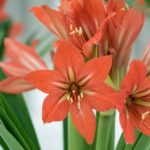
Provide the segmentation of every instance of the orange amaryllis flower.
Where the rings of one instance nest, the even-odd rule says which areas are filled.
[[[129,7],[125,2],[124,0],[110,0],[107,7],[108,11],[108,14],[114,12],[116,12],[116,14],[113,18],[109,20],[109,40],[108,45],[109,43],[108,49],[109,47],[110,52],[113,56],[113,60],[112,73],[114,73],[118,68],[122,67],[125,69],[126,69],[129,59],[131,52],[131,47],[133,43],[137,37],[139,33],[140,32],[144,22],[144,15],[139,11],[134,8],[129,8]]]
[[[2,21],[8,18],[8,16],[4,11],[3,9],[6,2],[6,0],[0,0],[0,21]]]
[[[150,43],[149,43],[145,50],[143,55],[141,59],[143,62],[147,67],[149,74],[150,72]]]
[[[69,40],[81,50],[83,50],[84,55],[89,56],[94,55],[95,51],[100,51],[101,44],[99,42],[103,35],[106,28],[105,24],[113,15],[114,17],[114,13],[112,13],[107,17],[104,3],[100,0],[62,0],[58,11],[52,9],[46,5],[45,5],[38,7],[33,7],[32,10],[36,16],[46,27],[60,38]]]
[[[46,98],[43,104],[43,112],[42,117],[44,122],[46,123],[54,121],[58,121],[63,120],[67,115],[70,111],[72,120],[75,126],[82,136],[83,135],[87,142],[90,144],[93,142],[95,132],[95,128],[96,124],[95,117],[92,110],[93,108],[99,111],[105,111],[112,108],[116,106],[116,100],[118,95],[111,87],[107,86],[104,82],[109,72],[111,67],[112,57],[110,56],[102,57],[93,59],[85,63],[83,58],[79,50],[73,45],[64,41],[60,41],[56,43],[58,48],[53,58],[55,71],[47,70],[35,71],[27,75],[27,80],[33,84],[36,87],[42,91],[49,94]]]
[[[0,82],[0,90],[1,92],[10,93],[18,93],[29,90],[35,87],[32,85],[25,80],[25,75],[30,72],[36,70],[46,69],[47,68],[45,64],[38,55],[35,50],[34,47],[27,46],[23,44],[12,39],[9,39],[9,38],[5,40],[6,52],[6,57],[8,57],[8,61],[0,63],[0,67],[8,77]]]
[[[126,99],[125,99],[123,108],[120,111],[120,122],[123,129],[124,135],[127,143],[130,144],[134,143],[134,141],[136,137],[134,129],[135,127],[143,133],[150,136],[149,123],[150,125],[150,76],[146,77],[147,75],[147,71],[146,67],[141,61],[135,60],[131,62],[130,68],[121,85],[121,90],[124,94],[125,92]]]

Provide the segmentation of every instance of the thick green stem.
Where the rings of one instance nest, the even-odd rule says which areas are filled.
[[[74,127],[74,125],[72,123],[70,116],[68,116],[68,150],[90,150],[90,145],[88,145],[84,139],[78,132]]]
[[[112,117],[112,122],[110,134],[109,139],[108,150],[114,150],[114,145],[115,139],[114,141],[115,137],[115,112]]]
[[[90,150],[95,150],[96,146],[97,132],[98,128],[99,118],[100,113],[98,111],[96,114],[96,132],[93,144],[90,146]]]
[[[63,134],[64,146],[64,150],[68,150],[68,116],[63,122]]]
[[[108,148],[110,142],[110,137],[112,130],[111,132],[113,119],[114,114],[114,110],[112,110],[104,113],[100,113],[98,127],[97,133],[96,146],[95,150],[108,150],[109,146]],[[114,138],[111,138],[111,140],[115,141],[114,140]]]

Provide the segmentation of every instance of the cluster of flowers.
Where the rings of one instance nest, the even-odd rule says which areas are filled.
[[[49,6],[45,5],[37,7],[33,7],[32,11],[39,20],[52,32],[59,38],[54,44],[56,48],[53,58],[54,70],[50,70],[44,62],[36,52],[34,43],[30,46],[25,45],[13,39],[8,38],[5,40],[6,54],[9,59],[7,62],[1,62],[0,66],[8,77],[4,80],[0,82],[0,91],[8,93],[19,93],[36,88],[48,94],[44,101],[42,111],[42,118],[45,123],[55,121],[64,120],[69,112],[71,115],[72,121],[75,127],[90,145],[93,142],[96,126],[95,116],[92,109],[102,112],[112,109],[118,109],[120,116],[120,122],[127,143],[133,143],[136,137],[134,130],[136,128],[146,135],[150,135],[150,77],[148,76],[150,60],[149,57],[150,45],[146,50],[141,60],[133,60],[127,72],[127,68],[130,56],[132,50],[131,46],[137,37],[144,23],[144,14],[134,7],[129,7],[124,0],[111,0],[108,2],[104,2],[101,0],[61,0],[61,4],[58,10],[52,10]],[[108,82],[111,80],[111,84]]]

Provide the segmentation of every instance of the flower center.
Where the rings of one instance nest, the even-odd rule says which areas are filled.
[[[77,104],[78,109],[80,110],[81,108],[81,100],[83,97],[83,92],[81,92],[81,90],[79,86],[75,83],[73,83],[75,82],[71,83],[69,89],[68,88],[68,93],[67,100],[72,104],[74,102],[78,103]]]

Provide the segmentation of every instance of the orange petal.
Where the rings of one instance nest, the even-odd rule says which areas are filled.
[[[62,70],[64,72],[68,72],[68,68],[71,67],[75,72],[76,73],[80,68],[82,64],[83,66],[84,61],[83,56],[81,54],[79,49],[78,49],[72,44],[66,41],[57,41],[55,44],[56,47],[58,47],[57,51],[54,56],[54,65],[57,70]]]
[[[127,117],[126,112],[125,110],[121,112],[120,115],[120,123],[123,130],[124,136],[127,144],[133,144],[136,138],[136,134],[135,134],[133,121],[131,117],[129,115],[129,118]]]
[[[45,124],[46,123],[54,121],[57,121],[64,120],[68,113],[70,104],[69,103],[68,101],[59,101],[60,95],[61,97],[60,93],[56,93],[58,94],[54,94],[48,95],[44,101],[42,109],[42,118]]]
[[[89,105],[86,100],[83,100],[81,103],[81,110],[79,111],[76,104],[72,104],[70,109],[72,121],[75,127],[79,132],[86,140],[89,144],[93,144],[91,143],[93,142],[96,128],[96,122],[95,117],[90,106]]]
[[[130,68],[121,85],[121,89],[124,89],[128,91],[134,90],[133,89],[138,87],[144,80],[146,78],[147,72],[146,66],[140,61],[138,60],[133,60],[130,65]]]
[[[89,86],[90,88],[91,85],[99,83],[104,81],[108,75],[111,68],[112,62],[112,56],[101,56],[101,57],[93,59],[84,64],[82,69],[80,71],[80,75],[79,79],[84,77],[88,75],[91,75],[91,79],[89,81],[87,86]]]
[[[95,34],[92,38],[89,39],[91,40],[89,40],[84,44],[82,48],[83,48],[83,53],[86,54],[84,55],[88,57],[91,56],[92,50],[91,52],[90,46],[93,44],[98,44],[98,42],[102,39],[103,33],[104,35],[106,25],[109,20],[116,15],[114,14],[116,13],[111,13],[108,17],[104,19],[102,23],[100,25],[97,32]]]
[[[61,78],[60,74],[56,71],[44,70],[40,70],[42,71],[35,71],[28,74],[27,73],[26,80],[32,84],[37,88],[42,91],[46,93],[50,93],[48,94],[54,93],[56,92],[57,94],[57,91],[60,91],[60,89],[54,85],[54,82],[58,80],[61,81],[62,78]]]
[[[5,93],[9,93],[13,94],[20,93],[30,90],[34,88],[35,87],[26,81],[25,80],[25,79],[17,77],[16,78],[14,77],[10,77],[6,79],[5,79],[2,81],[0,81],[0,91]]]
[[[32,47],[28,46],[17,41],[13,39],[9,38],[5,39],[6,52],[6,56],[8,56],[11,60],[12,58],[12,61],[18,62],[18,66],[19,65],[23,68],[28,69],[30,71],[31,69],[31,71],[39,69],[45,69],[47,68],[46,65],[40,57]]]
[[[97,110],[98,111],[106,111],[110,109],[117,108],[118,110],[122,109],[123,105],[124,107],[125,95],[123,93],[119,92],[117,92],[109,86],[105,84],[96,84],[98,85],[93,85],[93,87],[90,87],[94,90],[94,94],[93,95],[89,95],[88,94],[87,99],[90,103],[92,107],[93,108]]]
[[[33,7],[31,11],[32,11],[35,15],[49,30],[55,34],[60,38],[62,38],[66,39],[67,35],[66,37],[65,21],[65,20],[62,14],[52,9],[46,5],[42,5],[44,6],[34,7]]]

